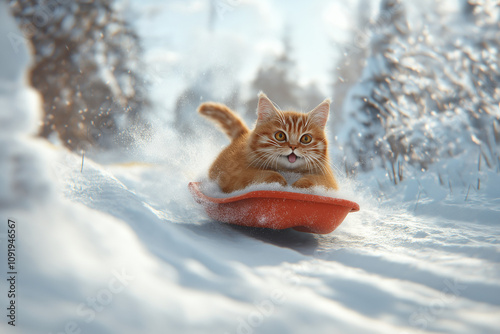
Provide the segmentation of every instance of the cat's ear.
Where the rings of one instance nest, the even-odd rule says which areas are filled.
[[[312,110],[308,115],[311,122],[317,125],[322,128],[324,128],[327,122],[329,114],[331,100],[329,99],[325,99],[322,103]]]
[[[271,120],[278,112],[272,101],[262,92],[260,92],[258,96],[259,97],[257,111],[258,118],[258,122]]]

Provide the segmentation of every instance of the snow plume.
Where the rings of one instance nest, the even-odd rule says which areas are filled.
[[[220,151],[229,144],[229,139],[207,120],[197,113],[197,103],[189,100],[190,108],[185,109],[186,122],[193,124],[199,124],[203,126],[188,129],[184,128],[178,128],[170,122],[153,115],[149,116],[150,128],[146,136],[137,132],[131,126],[127,131],[129,136],[134,136],[133,144],[124,151],[120,150],[104,155],[97,155],[96,159],[101,162],[138,161],[163,168],[180,176],[179,182],[186,184],[191,181],[195,181],[206,176],[209,167]]]

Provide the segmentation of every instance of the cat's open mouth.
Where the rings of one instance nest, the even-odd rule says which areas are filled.
[[[302,168],[305,162],[303,157],[299,156],[294,153],[292,153],[288,155],[281,155],[278,160],[276,165],[278,169],[285,170],[290,170],[288,171],[296,170]]]

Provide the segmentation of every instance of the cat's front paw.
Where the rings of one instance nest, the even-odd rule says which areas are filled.
[[[309,188],[315,185],[313,181],[305,177],[301,178],[294,183],[293,182],[292,187],[301,188]]]
[[[279,183],[283,186],[287,186],[287,183],[284,177],[280,174],[276,172],[275,173],[269,174],[265,176],[263,180],[265,184],[266,183]]]

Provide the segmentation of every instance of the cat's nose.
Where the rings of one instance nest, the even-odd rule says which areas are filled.
[[[293,150],[295,150],[297,147],[297,145],[289,145],[289,147]]]

